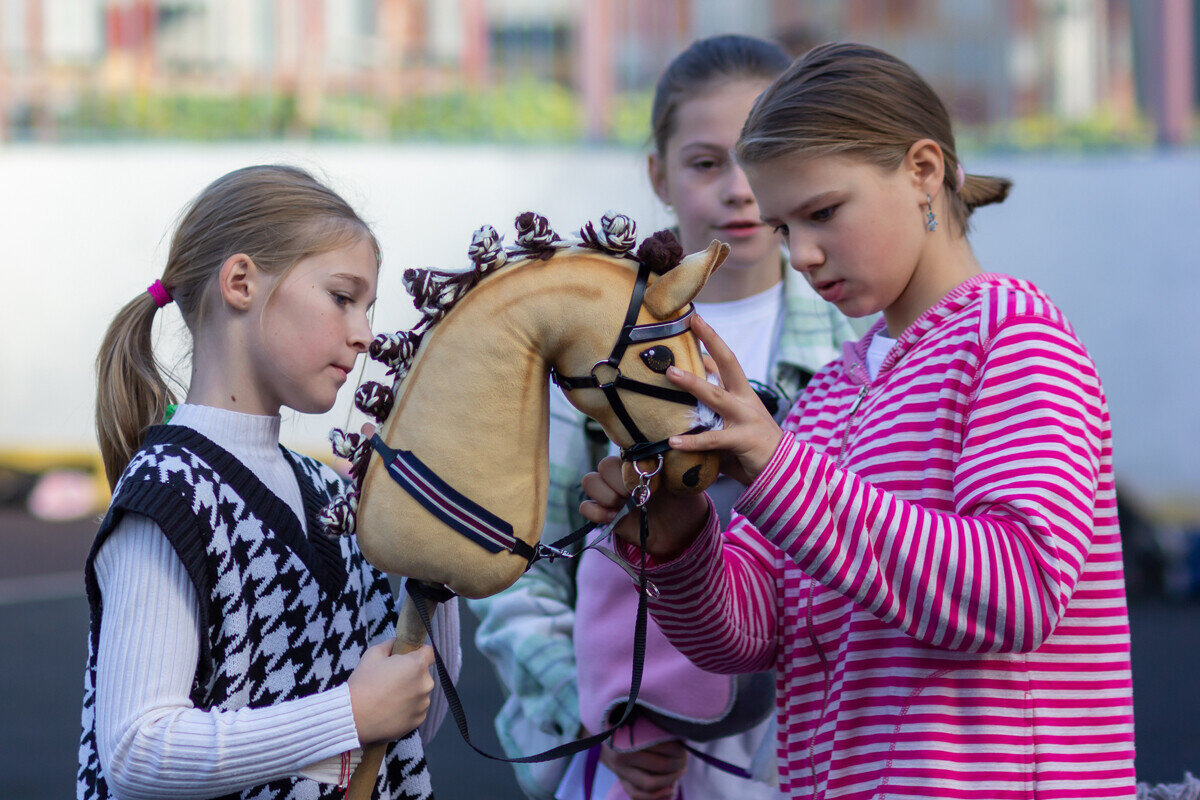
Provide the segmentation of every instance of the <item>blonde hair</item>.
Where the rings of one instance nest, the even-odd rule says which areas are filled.
[[[161,281],[172,297],[194,339],[202,323],[209,286],[228,257],[240,253],[249,256],[259,270],[272,275],[282,275],[301,259],[368,240],[379,264],[380,249],[369,227],[345,201],[302,169],[287,165],[250,166],[224,175],[205,188],[184,211],[173,236]],[[107,330],[97,360],[97,384],[96,426],[102,459],[110,488],[114,486],[151,425],[162,420],[168,405],[176,401],[152,350],[152,325],[158,306],[151,294],[142,291],[119,311]]]
[[[765,90],[753,106],[736,147],[737,158],[744,164],[758,164],[784,156],[850,155],[888,169],[898,168],[913,143],[928,138],[940,145],[944,159],[943,187],[947,196],[949,212],[960,231],[967,232],[969,215],[978,207],[1004,201],[1013,183],[1005,178],[964,173],[960,187],[958,173],[961,166],[947,109],[932,88],[908,65],[886,52],[861,44],[832,43],[816,47],[797,60]]]

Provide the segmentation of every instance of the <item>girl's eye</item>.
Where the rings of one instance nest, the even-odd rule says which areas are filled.
[[[833,217],[837,206],[828,206],[812,213],[811,218],[813,221],[822,222],[827,221]]]
[[[674,364],[673,354],[669,347],[659,345],[641,352],[640,357],[649,369],[660,374],[664,374],[670,366]]]
[[[347,306],[353,303],[353,300],[350,296],[339,293],[333,293],[332,296],[335,304],[341,307]]]
[[[773,233],[781,234],[782,236],[787,237],[789,234],[789,227],[785,224],[781,224],[773,227]]]
[[[711,158],[703,158],[692,162],[691,166],[695,169],[705,171],[716,168],[718,164],[716,160]]]

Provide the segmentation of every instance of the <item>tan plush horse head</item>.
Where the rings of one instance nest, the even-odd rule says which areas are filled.
[[[470,251],[476,269],[462,273],[408,270],[404,280],[425,317],[412,332],[378,337],[372,355],[390,363],[399,380],[395,393],[378,384],[364,384],[355,396],[359,407],[381,420],[376,442],[369,443],[335,431],[335,448],[354,460],[360,485],[356,525],[360,547],[373,565],[388,572],[443,585],[466,597],[485,597],[508,587],[523,573],[541,535],[548,491],[548,381],[553,373],[571,403],[600,423],[612,441],[637,456],[648,473],[662,460],[657,486],[676,492],[700,492],[717,477],[716,455],[669,451],[662,442],[669,436],[703,428],[694,400],[676,389],[663,374],[670,365],[704,376],[698,343],[686,326],[692,300],[729,251],[721,242],[685,258],[672,235],[657,233],[634,252],[633,222],[621,215],[606,215],[598,232],[588,224],[577,243],[560,241],[542,218],[528,213],[518,218],[518,247],[506,252],[492,228],[480,229]]]

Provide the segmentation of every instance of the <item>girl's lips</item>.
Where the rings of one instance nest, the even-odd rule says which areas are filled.
[[[729,223],[719,226],[718,229],[727,236],[734,238],[746,238],[755,235],[763,227],[761,223],[748,222],[737,222]]]
[[[835,303],[841,298],[843,291],[844,281],[840,280],[836,280],[813,285],[815,290],[826,302]]]

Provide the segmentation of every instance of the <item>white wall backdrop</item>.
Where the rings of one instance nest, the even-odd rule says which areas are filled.
[[[340,190],[374,227],[385,253],[375,320],[377,331],[407,328],[416,318],[399,276],[409,266],[463,267],[472,230],[491,223],[512,242],[512,219],[526,209],[545,214],[559,232],[573,231],[612,208],[636,218],[643,236],[671,222],[649,191],[643,155],[625,150],[313,145],[0,146],[0,269],[5,289],[0,322],[0,450],[22,448],[75,450],[92,447],[93,362],[104,330],[115,311],[161,273],[172,224],[181,208],[209,181],[231,169],[253,163],[282,162],[304,166]],[[1118,476],[1140,499],[1200,513],[1200,327],[1194,314],[1200,297],[1200,153],[1087,157],[991,157],[967,162],[969,170],[1009,175],[1017,184],[1007,204],[978,211],[972,240],[984,268],[1030,278],[1047,290],[1071,317],[1100,368],[1113,413]],[[324,432],[352,420],[348,389],[336,408],[324,417],[285,417],[285,441],[312,452],[325,452]],[[161,352],[167,361],[180,361],[184,352],[178,315],[171,308],[161,315]]]

